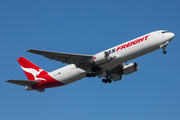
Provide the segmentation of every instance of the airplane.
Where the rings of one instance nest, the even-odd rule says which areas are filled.
[[[32,90],[36,90],[40,92],[44,92],[46,88],[62,86],[66,85],[86,77],[94,77],[98,76],[99,78],[103,78],[102,81],[104,83],[110,83],[113,81],[118,81],[122,79],[122,75],[128,75],[137,71],[138,71],[139,67],[137,63],[133,62],[128,64],[123,64],[128,61],[156,50],[162,48],[162,53],[165,54],[167,53],[165,49],[167,45],[171,42],[175,35],[174,33],[164,30],[158,30],[160,31],[155,31],[144,35],[124,43],[111,48],[101,52],[94,55],[90,55],[74,54],[48,51],[32,49],[27,50],[27,52],[38,54],[50,59],[56,60],[60,62],[70,64],[66,66],[58,69],[51,72],[47,72],[30,61],[23,57],[18,58],[17,60],[29,80],[7,80],[7,82],[19,85],[26,86],[25,90],[29,91]]]

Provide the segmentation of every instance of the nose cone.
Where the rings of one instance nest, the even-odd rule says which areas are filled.
[[[166,40],[170,41],[174,38],[175,34],[171,32],[167,33],[166,33],[164,37],[165,37]]]
[[[169,35],[171,40],[174,38],[175,34],[171,32],[170,35]]]

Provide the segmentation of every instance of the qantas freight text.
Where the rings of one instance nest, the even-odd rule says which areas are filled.
[[[116,51],[121,50],[125,48],[129,47],[133,45],[137,45],[135,44],[145,41],[143,40],[147,40],[147,38],[151,35],[146,35],[148,36],[145,36],[141,38],[135,40],[126,44],[124,44],[118,47]]]
[[[135,44],[145,41],[143,40],[147,40],[147,38],[151,35],[146,35],[148,36],[145,36],[141,38],[137,39],[126,44],[124,44],[116,48],[114,48],[108,51],[109,54],[116,52],[116,51],[124,49],[133,45],[137,45]]]
[[[155,31],[147,34],[141,37],[131,40],[127,43],[121,44],[109,49],[101,52],[94,55],[89,55],[73,54],[47,51],[31,49],[27,51],[29,52],[41,55],[47,58],[56,60],[65,63],[70,64],[66,66],[58,69],[51,72],[47,72],[28,60],[23,57],[17,59],[21,67],[27,76],[28,80],[7,80],[7,82],[19,85],[26,86],[25,90],[36,90],[40,92],[44,92],[46,88],[62,86],[66,85],[86,77],[93,77],[98,76],[99,78],[103,78],[101,82],[107,83],[111,83],[112,81],[116,81],[121,80],[123,74],[128,75],[137,71],[138,71],[139,67],[137,63],[135,62],[127,64],[124,64],[125,62],[154,51],[162,47],[164,55],[166,53],[165,48],[171,41],[174,37],[174,33],[168,31],[162,30],[158,30],[160,31]]]

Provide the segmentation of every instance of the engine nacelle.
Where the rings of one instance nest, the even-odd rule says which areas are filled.
[[[123,73],[126,75],[130,74],[137,71],[139,68],[138,64],[134,62],[126,65],[124,65],[123,69]]]
[[[107,52],[103,52],[101,53],[100,53],[94,56],[91,63],[94,63],[96,65],[102,64],[108,62],[110,59],[109,53]]]

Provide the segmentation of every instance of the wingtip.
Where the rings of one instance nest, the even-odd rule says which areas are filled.
[[[7,82],[9,82],[9,80],[4,81]]]
[[[6,80],[5,82],[11,83],[13,80]]]
[[[28,49],[27,52],[30,52],[34,49]]]

